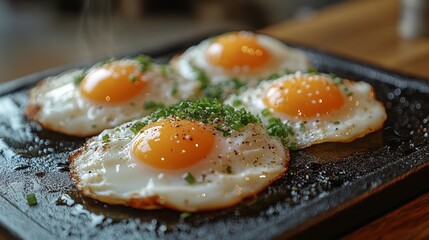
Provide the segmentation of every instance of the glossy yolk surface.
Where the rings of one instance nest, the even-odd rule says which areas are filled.
[[[236,67],[247,67],[252,69],[264,66],[270,60],[270,54],[267,49],[258,43],[255,35],[238,32],[224,35],[217,38],[214,41],[207,50],[206,55],[207,58],[210,63],[228,70],[232,70]]]
[[[110,103],[114,104],[128,101],[140,93],[146,86],[146,82],[142,80],[142,74],[140,70],[141,66],[137,63],[125,61],[117,61],[119,62],[114,62],[95,69],[87,74],[80,84],[79,89],[80,93],[87,99],[99,103]]]
[[[283,81],[272,85],[266,93],[263,100],[266,105],[271,109],[277,112],[300,117],[312,117],[326,115],[342,107],[344,103],[344,97],[340,89],[330,80],[322,76],[304,76],[293,79]]]
[[[196,122],[188,120],[170,119],[164,119],[148,125],[142,129],[136,137],[131,150],[135,157],[147,164],[160,169],[178,169],[187,167],[205,158],[209,153],[213,147],[215,139],[213,131]]]

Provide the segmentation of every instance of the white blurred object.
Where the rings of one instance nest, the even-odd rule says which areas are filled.
[[[400,36],[407,39],[411,39],[425,36],[429,36],[429,0],[402,0],[401,11],[401,15],[399,25],[399,32]]]

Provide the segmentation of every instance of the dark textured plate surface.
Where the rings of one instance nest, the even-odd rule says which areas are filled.
[[[84,139],[69,137],[44,130],[36,124],[26,120],[23,114],[28,88],[44,77],[59,73],[69,67],[35,74],[4,85],[0,85],[0,224],[0,231],[4,236],[28,239],[116,239],[120,238],[143,239],[159,238],[174,239],[239,239],[291,237],[338,237],[357,226],[419,194],[429,190],[429,82],[378,69],[374,67],[330,55],[324,52],[303,48],[311,57],[319,71],[335,73],[340,76],[368,82],[374,86],[378,98],[385,103],[389,115],[384,129],[351,143],[343,144],[328,143],[293,152],[289,173],[254,198],[247,199],[237,206],[214,212],[202,212],[181,220],[179,212],[168,210],[143,211],[121,206],[110,206],[79,196],[68,176],[67,155],[83,144]],[[148,54],[161,61],[165,61],[184,46],[189,46],[199,41],[195,41]],[[25,196],[28,192],[35,192],[39,205],[28,207]]]

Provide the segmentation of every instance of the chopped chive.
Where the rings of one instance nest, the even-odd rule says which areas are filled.
[[[233,99],[232,105],[236,107],[241,105],[242,103],[243,102],[239,99],[235,99],[234,101]]]
[[[262,116],[264,116],[265,117],[270,115],[271,113],[270,109],[266,108],[261,111]]]
[[[145,110],[156,108],[158,104],[156,102],[152,101],[147,101],[149,102],[145,102],[144,105],[144,109],[147,109]]]
[[[229,165],[226,166],[226,171],[228,174],[232,174],[232,167]]]
[[[290,74],[294,73],[293,72],[287,69],[286,68],[283,72],[284,75]]]
[[[344,89],[344,90],[347,96],[349,97],[353,95],[353,91],[352,93],[346,86]]]
[[[95,128],[98,126],[95,124],[94,124],[90,127]]]
[[[287,139],[285,139],[289,136],[294,135],[294,133],[292,129],[289,125],[285,124],[278,118],[270,118],[269,120],[268,118],[267,129],[269,135],[279,137],[282,139],[283,144],[287,144]]]
[[[187,172],[181,177],[189,184],[194,184],[196,181],[194,177],[191,173]]]
[[[271,75],[266,78],[266,80],[273,80],[279,78],[281,75],[278,73],[272,73]]]
[[[110,139],[109,135],[107,134],[106,134],[102,136],[102,141],[104,142],[108,142]]]
[[[142,122],[139,121],[135,123],[130,127],[130,129],[134,134],[137,134],[146,124]]]
[[[87,71],[85,70],[83,70],[79,75],[75,76],[74,81],[75,85],[79,86],[82,81],[83,81],[87,74]]]
[[[334,122],[332,123],[336,125],[340,124],[340,121],[336,121]]]
[[[194,71],[197,75],[196,80],[197,80],[201,83],[200,90],[204,90],[209,87],[210,83],[210,81],[208,77],[204,71],[196,66],[192,64],[193,65],[191,65]]]
[[[201,121],[203,123],[214,122],[215,119],[218,119],[216,129],[221,132],[226,136],[230,135],[234,131],[251,123],[255,123],[260,122],[260,119],[244,109],[236,109],[233,107],[228,105],[224,105],[217,100],[207,98],[194,101],[184,101],[171,106],[158,108],[149,116],[133,124],[130,128],[132,132],[137,133],[145,126],[149,123],[158,121],[159,119],[163,119],[171,117],[176,118]]]
[[[339,78],[337,77],[339,76],[333,73],[330,73],[329,76],[333,79]]]
[[[132,83],[136,83],[137,79],[138,78],[134,75],[133,75],[129,77],[130,82]]]
[[[155,109],[161,107],[165,106],[161,103],[159,103],[152,101],[147,101],[149,102],[145,102],[143,107],[144,107],[145,110]]]
[[[141,66],[141,71],[143,72],[149,69],[151,66],[153,62],[152,58],[148,57],[150,56],[142,55],[140,55],[135,58],[140,64]]]
[[[190,213],[184,212],[180,214],[180,219],[184,220],[185,219],[190,217],[193,215]]]
[[[292,150],[298,150],[299,148],[297,143],[293,142],[290,142],[286,144],[289,149]]]
[[[303,132],[305,131],[305,126],[306,122],[304,122],[300,124],[300,131]]]
[[[316,74],[320,72],[315,68],[309,68],[307,72],[309,74]]]
[[[176,96],[178,92],[178,83],[175,81],[173,84],[173,86],[171,90],[171,94],[172,96]]]
[[[234,87],[234,89],[238,90],[239,89],[247,85],[246,82],[240,81],[239,79],[235,78],[234,78],[230,80]]]
[[[168,65],[164,64],[160,65],[160,71],[162,76],[165,77],[167,76]]]
[[[353,92],[350,91],[344,83],[344,79],[341,78],[336,75],[331,73],[331,74],[328,75],[332,78],[335,85],[342,85],[343,89],[344,93],[345,91],[346,96],[348,96],[349,97],[353,95]]]
[[[38,204],[37,199],[35,195],[35,193],[27,193],[26,197],[28,205],[31,206],[36,205]]]

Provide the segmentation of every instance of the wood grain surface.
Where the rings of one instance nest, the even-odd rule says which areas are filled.
[[[264,29],[260,32],[269,34],[283,40],[321,49],[360,61],[369,63],[395,71],[410,74],[424,78],[429,79],[429,37],[414,39],[404,39],[399,36],[398,25],[400,14],[400,0],[353,0],[343,2],[311,15],[291,21],[287,21]]]
[[[399,36],[398,26],[401,10],[401,0],[350,0],[332,6],[314,14],[278,24],[261,30],[261,32],[274,36],[282,40],[319,49],[390,70],[423,78],[429,80],[429,37],[423,37],[415,39],[404,39]],[[361,239],[429,239],[429,192],[421,196],[365,225],[344,237],[348,240]]]
[[[359,229],[343,238],[344,240],[365,239],[429,239],[429,192],[423,195],[399,208],[372,222]]]

